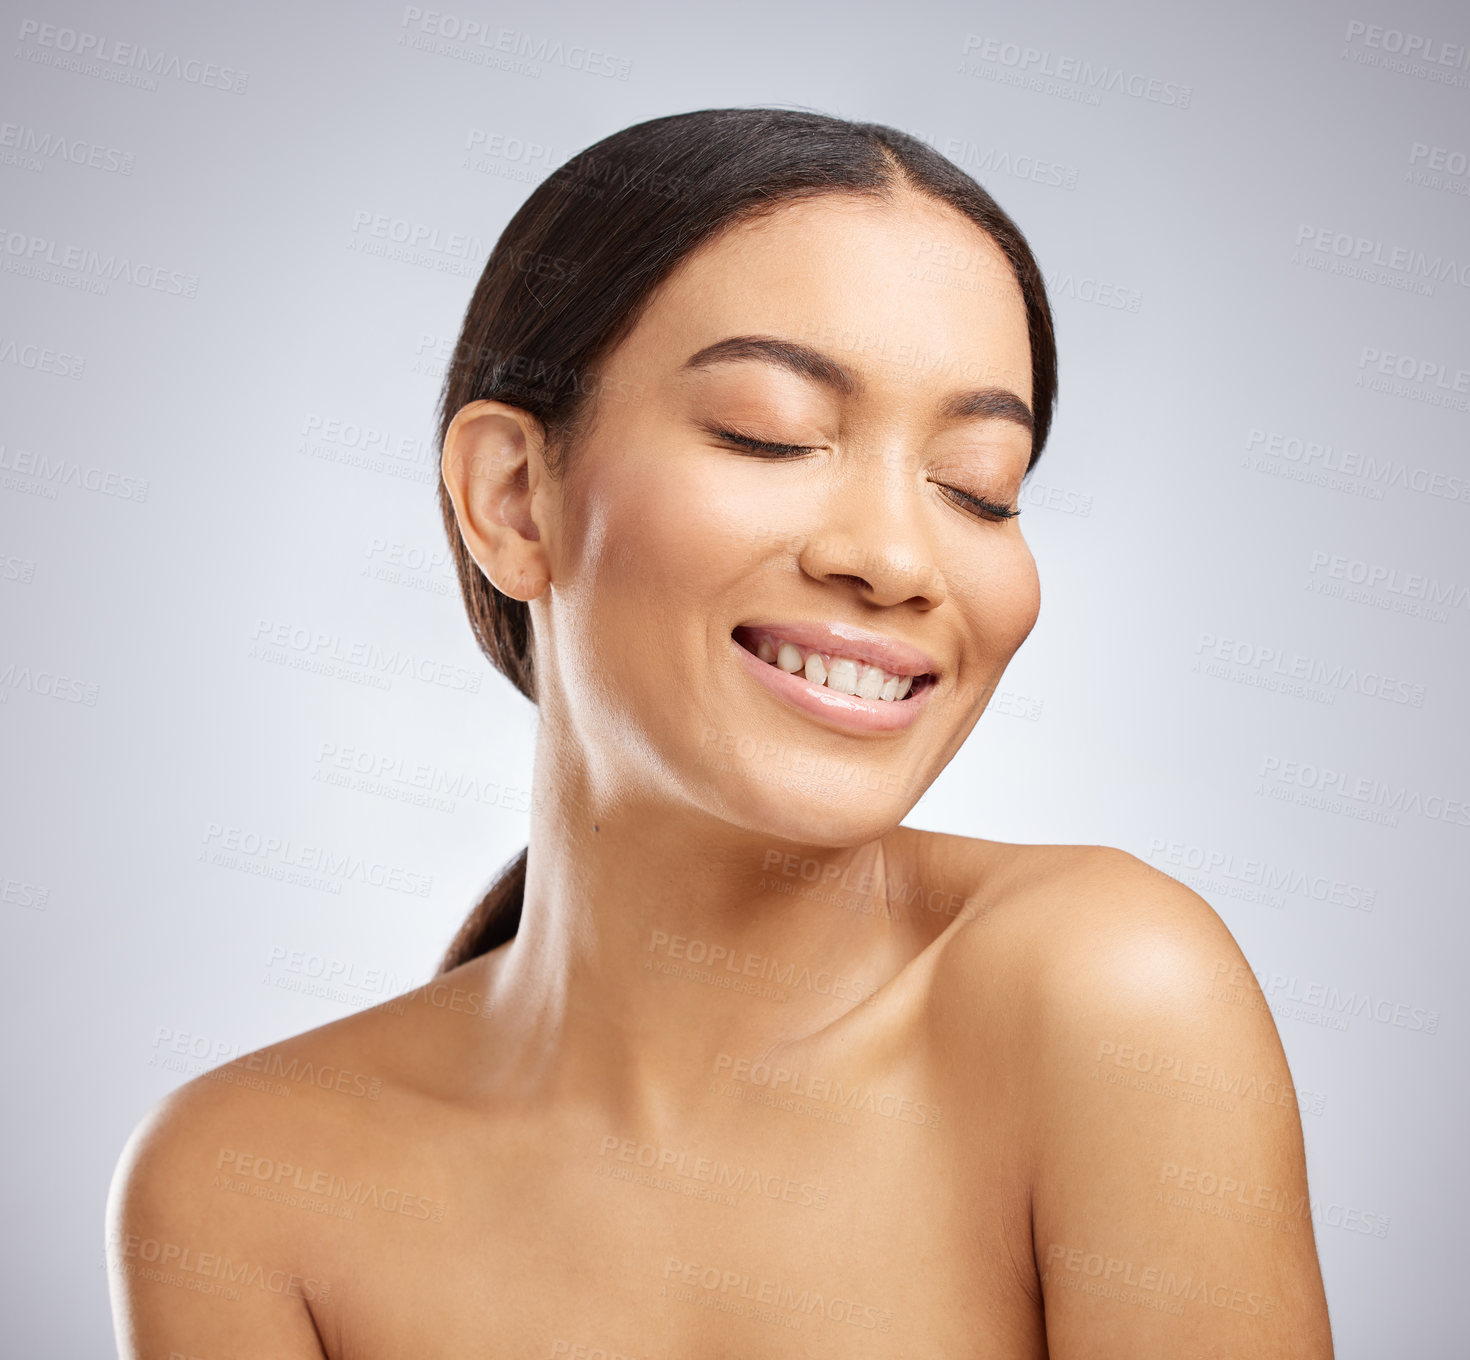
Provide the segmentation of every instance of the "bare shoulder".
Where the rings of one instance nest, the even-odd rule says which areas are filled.
[[[1310,1214],[1301,1113],[1313,1099],[1296,1087],[1269,1009],[1233,936],[1214,910],[1194,891],[1124,851],[1102,846],[1013,846],[982,842],[949,853],[979,873],[974,892],[980,910],[956,930],[934,979],[947,1042],[962,1067],[957,1076],[993,1098],[1000,1092],[1024,1137],[1034,1256],[1047,1319],[1048,1352],[1060,1360],[1089,1353],[1099,1334],[1138,1357],[1225,1353],[1272,1357],[1331,1357],[1331,1339]]]
[[[189,1081],[158,1101],[133,1129],[114,1170],[107,1206],[109,1284],[121,1355],[238,1353],[248,1340],[252,1350],[291,1358],[323,1355],[316,1320],[351,1267],[351,1251],[366,1235],[341,1229],[363,1185],[395,1184],[435,1101],[453,1095],[446,1082],[459,1043],[470,1043],[484,1015],[469,977],[433,982],[386,1003],[259,1048]],[[419,1204],[394,1207],[421,1216]]]
[[[993,987],[1003,979],[1007,990],[1036,1004],[1048,1019],[1062,1020],[1139,1007],[1154,1013],[1161,1007],[1220,1018],[1213,996],[1254,979],[1229,929],[1209,904],[1193,890],[1125,850],[1099,845],[1028,845],[949,836],[933,844],[931,851],[963,885],[971,919],[956,933],[946,960],[949,985],[963,992],[980,985]],[[1259,1040],[1276,1033],[1268,1015],[1252,1008],[1255,1018],[1241,1028]],[[1223,1018],[1233,1026],[1243,1017],[1233,1012]]]
[[[106,1232],[109,1285],[120,1356],[212,1353],[210,1346],[235,1348],[243,1341],[286,1357],[321,1357],[311,1304],[324,1301],[330,1288],[313,1270],[310,1246],[291,1217],[271,1211],[271,1182],[235,1184],[241,1151],[300,1145],[307,1136],[339,1140],[330,1111],[302,1092],[302,1075],[321,1066],[320,1039],[312,1032],[245,1056],[193,1079],[159,1100],[134,1128],[116,1164],[108,1197]]]
[[[1206,1084],[1235,1089],[1265,1085],[1273,1100],[1295,1112],[1297,1100],[1276,1026],[1245,956],[1224,921],[1197,892],[1124,850],[1100,845],[1027,845],[972,841],[944,848],[955,871],[970,875],[973,917],[957,929],[935,978],[951,1040],[964,1052],[968,1037],[988,1044],[1000,1027],[1038,1102],[1070,1100],[1078,1077],[1108,1085],[1124,1067],[1142,1079],[1179,1077],[1194,1090],[1206,1070]]]
[[[167,1211],[184,1218],[206,1204],[212,1222],[230,1218],[212,1192],[233,1148],[243,1144],[275,1144],[304,1136],[331,1139],[350,1136],[354,1125],[369,1119],[368,1108],[382,1099],[386,1083],[383,1038],[393,1033],[386,1022],[394,1002],[280,1040],[228,1061],[182,1084],[155,1103],[135,1127],[120,1156],[113,1178],[109,1215],[126,1217]]]
[[[381,1004],[282,1039],[245,1054],[188,1081],[157,1102],[135,1128],[119,1161],[116,1182],[120,1186],[144,1185],[180,1172],[225,1139],[305,1137],[328,1142],[362,1138],[402,1117],[407,1106],[454,1098],[451,1075],[462,1067],[466,1050],[483,1040],[489,1017],[488,1001],[479,989],[481,960]]]

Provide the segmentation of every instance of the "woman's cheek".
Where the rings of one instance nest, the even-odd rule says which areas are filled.
[[[777,527],[784,502],[790,514],[791,495],[783,496],[773,482],[764,486],[757,478],[739,475],[740,468],[721,469],[702,459],[688,458],[689,472],[683,476],[665,474],[660,484],[635,497],[630,509],[633,532],[649,537],[671,581],[690,580],[699,577],[724,580],[736,577],[758,556],[757,548]]]
[[[1025,543],[1018,537],[1018,547],[1011,569],[1010,605],[1012,640],[1011,651],[1018,649],[1033,628],[1039,616],[1041,599],[1040,580],[1034,557]]]
[[[571,516],[587,528],[580,545],[583,566],[596,580],[625,582],[644,595],[651,589],[685,580],[697,569],[705,512],[696,491],[672,456],[642,457],[611,448],[596,450],[597,475],[581,482]]]
[[[964,594],[963,611],[970,617],[973,635],[983,640],[987,651],[1004,666],[1025,640],[1036,623],[1040,608],[1040,581],[1034,558],[1025,543],[1017,536],[1000,551],[977,557],[966,581],[952,581],[957,594]]]

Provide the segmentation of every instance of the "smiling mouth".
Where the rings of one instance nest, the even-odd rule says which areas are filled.
[[[799,675],[814,685],[866,700],[897,703],[908,701],[934,683],[934,673],[911,674],[888,671],[878,666],[838,653],[827,653],[786,640],[769,630],[740,626],[731,635],[739,645],[765,663],[793,675]]]

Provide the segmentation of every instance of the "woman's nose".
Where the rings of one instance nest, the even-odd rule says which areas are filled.
[[[928,608],[941,603],[948,591],[924,525],[920,499],[924,485],[894,461],[854,458],[842,470],[833,472],[833,481],[797,557],[803,570],[817,580],[847,582],[859,588],[871,603],[887,605],[914,602]]]

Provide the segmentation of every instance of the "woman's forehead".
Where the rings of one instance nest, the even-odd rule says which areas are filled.
[[[625,361],[662,368],[684,365],[689,356],[732,335],[774,335],[820,349],[848,368],[934,367],[980,371],[1029,385],[1030,349],[1025,301],[1013,269],[1001,249],[980,227],[944,204],[912,193],[893,200],[853,195],[827,195],[792,203],[731,229],[697,249],[660,286],[621,348]]]

